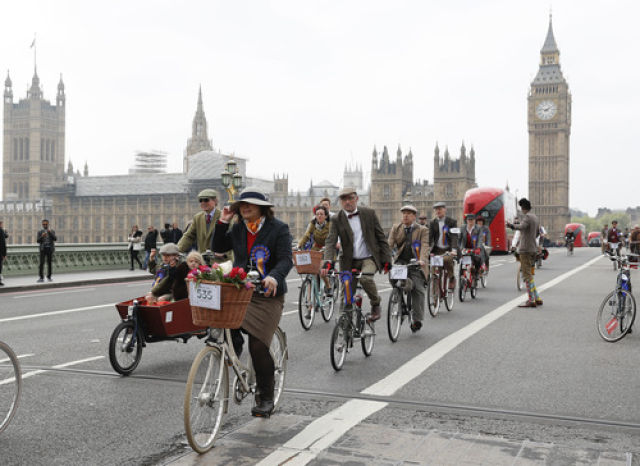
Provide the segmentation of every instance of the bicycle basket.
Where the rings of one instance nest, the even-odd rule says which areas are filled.
[[[189,285],[189,297],[191,305],[192,319],[194,325],[206,327],[235,329],[240,328],[253,293],[253,289],[247,289],[243,286],[237,288],[235,284],[207,281],[201,281],[199,287],[210,285],[215,287],[219,287],[219,302],[215,299],[217,308],[219,303],[219,309],[195,305],[194,303],[201,304],[201,300],[197,300],[194,294],[197,290],[196,286]]]
[[[294,251],[293,254],[294,263],[299,274],[312,274],[316,275],[319,274],[321,264],[323,257],[323,253],[320,251],[314,251],[308,250],[306,251]]]

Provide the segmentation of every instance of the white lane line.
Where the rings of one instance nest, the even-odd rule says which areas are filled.
[[[74,290],[62,291],[50,292],[46,292],[34,294],[28,294],[24,295],[14,296],[13,299],[19,299],[37,297],[55,295],[60,294],[64,294],[84,292],[91,291],[95,290],[95,288],[86,288],[84,289]]]
[[[298,313],[298,310],[293,310],[291,311],[283,312],[283,314],[281,315],[285,316]]]
[[[71,309],[56,311],[20,316],[6,318],[0,319],[0,323],[7,322],[23,320],[44,317],[59,315],[70,313],[79,312],[107,307],[115,306],[115,303],[101,305],[89,306]]]
[[[104,356],[97,356],[69,362],[58,365],[52,367],[52,369],[58,369],[67,367],[87,362],[98,360],[104,358]],[[40,369],[21,374],[23,380],[30,377],[47,372],[50,370],[44,369]],[[2,380],[0,380],[0,385],[3,385],[11,383],[16,380],[14,377]]]
[[[489,267],[494,268],[500,267],[506,264],[503,263],[500,263],[498,264],[491,264],[491,266]]]
[[[19,359],[34,356],[34,354],[32,353],[27,353],[29,354],[16,355],[16,357]],[[3,358],[5,359],[0,359],[0,363],[4,363],[9,361],[9,358]]]
[[[302,466],[310,462],[323,450],[329,447],[350,429],[371,415],[387,406],[386,402],[351,400],[340,407],[317,419],[275,451],[258,463],[258,465],[269,466],[275,465]],[[363,394],[378,396],[390,396],[423,373],[431,366],[466,340],[511,311],[522,299],[522,295],[504,304],[433,345],[423,352],[407,362],[390,374],[361,392]],[[539,287],[540,291],[549,289],[590,266],[600,259],[599,256]]]

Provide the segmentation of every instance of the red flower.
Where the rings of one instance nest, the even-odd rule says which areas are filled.
[[[238,269],[239,268],[235,267],[229,272],[228,276],[233,279],[234,278],[238,275]]]
[[[241,269],[240,267],[239,272],[239,277],[241,280],[245,280],[247,276],[247,274],[242,267]]]

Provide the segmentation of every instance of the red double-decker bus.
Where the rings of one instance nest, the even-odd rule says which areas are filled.
[[[570,223],[565,226],[565,236],[568,231],[572,231],[574,235],[574,247],[584,247],[587,245],[586,236],[586,229],[584,224]]]
[[[470,189],[465,193],[463,209],[464,214],[471,213],[482,216],[485,220],[485,225],[489,226],[491,234],[491,238],[492,254],[496,253],[501,254],[508,253],[513,235],[511,231],[506,229],[506,222],[513,222],[517,213],[516,200],[515,196],[508,191],[500,188],[483,187]]]

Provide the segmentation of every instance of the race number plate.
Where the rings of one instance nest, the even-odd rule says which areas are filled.
[[[201,283],[196,287],[195,282],[190,282],[189,286],[190,286],[189,300],[191,305],[216,310],[221,310],[220,300],[221,302],[221,287],[218,285]]]
[[[463,256],[461,260],[461,264],[464,265],[471,265],[472,261],[471,257],[469,256]]]
[[[296,259],[296,265],[300,266],[305,265],[311,265],[312,261],[311,260],[311,254],[309,253],[300,253],[295,255]]]
[[[443,258],[442,256],[434,255],[433,257],[432,255],[430,262],[431,266],[437,266],[442,267],[443,265]]]
[[[390,273],[390,278],[396,280],[402,280],[407,279],[408,274],[408,270],[406,265],[394,265],[391,270]]]
[[[618,246],[618,243],[616,243],[610,242],[609,245],[612,250],[616,250]]]

